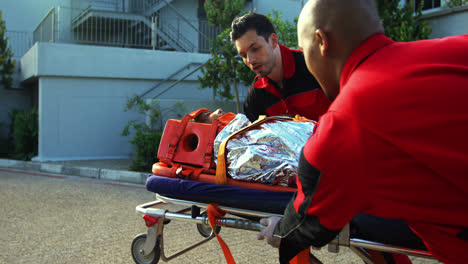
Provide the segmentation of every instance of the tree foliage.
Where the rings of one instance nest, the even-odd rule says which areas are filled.
[[[245,83],[253,74],[238,75],[238,71],[243,67],[243,62],[237,54],[237,52],[234,46],[230,41],[229,37],[230,29],[227,28],[217,36],[215,41],[212,44],[210,50],[212,57],[209,59],[201,70],[202,76],[198,77],[201,84],[200,88],[213,88],[216,94],[226,100],[232,100],[236,98],[231,91],[231,84]],[[237,86],[233,86],[234,90],[235,90]]]
[[[212,25],[216,25],[224,29],[230,27],[232,21],[241,11],[245,5],[245,0],[206,0],[204,4],[205,11],[207,15],[208,20]]]
[[[400,1],[382,0],[377,0],[377,4],[380,17],[384,26],[386,35],[396,41],[409,41],[427,39],[432,31],[429,25],[429,21],[421,19],[423,0],[420,6],[416,8],[416,13],[414,6],[414,0],[409,1],[403,5],[400,5]]]
[[[16,62],[12,59],[13,53],[10,48],[8,44],[8,38],[6,35],[6,29],[5,22],[2,17],[2,13],[0,10],[0,83],[3,87],[8,88],[12,87],[14,69]]]
[[[444,7],[450,8],[466,5],[468,5],[468,0],[447,0],[445,1],[444,2]]]
[[[291,48],[295,48],[298,46],[297,29],[297,23],[298,19],[296,16],[294,19],[294,24],[290,21],[282,19],[282,12],[277,10],[273,9],[271,14],[268,11],[267,15],[274,27],[280,43],[286,46]]]

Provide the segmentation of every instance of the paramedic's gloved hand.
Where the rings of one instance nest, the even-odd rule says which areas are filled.
[[[262,240],[266,238],[267,243],[276,248],[279,248],[280,243],[281,239],[280,237],[273,236],[273,232],[274,232],[276,226],[282,218],[281,216],[274,216],[267,218],[262,218],[259,223],[265,226],[267,226],[257,234],[257,238],[258,240]]]

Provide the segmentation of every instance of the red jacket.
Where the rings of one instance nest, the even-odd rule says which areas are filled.
[[[249,93],[244,103],[244,112],[251,121],[257,120],[259,115],[275,116],[282,115],[300,115],[309,119],[317,121],[319,117],[326,112],[331,102],[326,96],[318,83],[314,77],[308,70],[305,63],[304,57],[302,52],[298,50],[292,50],[285,46],[280,45],[282,59],[284,71],[283,88],[279,90],[279,86],[272,80],[267,77],[256,77],[255,82],[249,90]]]
[[[468,222],[468,35],[404,43],[397,43],[378,33],[367,40],[353,52],[344,67],[341,77],[341,91],[326,114],[321,117],[315,133],[305,145],[300,166],[297,196],[287,209],[284,218],[275,232],[284,236],[281,243],[280,252],[294,251],[295,244],[307,243],[321,245],[330,241],[339,230],[358,212],[389,218],[403,219],[422,239],[432,254],[445,263],[468,263],[468,242],[466,235]]]

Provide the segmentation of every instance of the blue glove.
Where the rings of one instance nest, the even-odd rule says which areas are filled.
[[[262,240],[266,238],[267,243],[276,248],[279,248],[281,238],[273,235],[276,226],[282,218],[282,216],[274,216],[267,218],[262,218],[259,223],[267,227],[263,228],[257,235],[257,240]]]

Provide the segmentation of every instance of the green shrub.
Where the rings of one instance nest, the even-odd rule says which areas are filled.
[[[24,160],[29,160],[38,154],[38,115],[37,108],[29,111],[23,110],[13,109],[10,113],[11,124],[10,128],[9,139],[8,156],[13,159]]]
[[[162,132],[154,131],[146,131],[148,132],[137,131],[133,139],[129,141],[134,146],[135,152],[135,157],[131,164],[129,169],[135,171],[151,171],[152,165],[158,161],[157,154],[162,134]]]
[[[130,136],[130,129],[135,131],[134,137],[129,141],[132,145],[135,151],[133,160],[129,168],[130,170],[147,172],[151,170],[153,164],[158,161],[157,157],[157,153],[163,130],[163,113],[175,113],[179,118],[186,111],[184,106],[179,102],[175,104],[172,108],[163,110],[156,102],[148,103],[142,98],[136,95],[134,95],[128,99],[124,110],[125,112],[132,110],[140,114],[140,118],[134,120],[130,120],[124,128],[121,134],[123,136]]]
[[[2,127],[5,127],[5,124],[2,122],[0,122],[0,158],[2,158],[7,157],[8,151],[8,143],[7,136],[1,131],[3,131]]]

